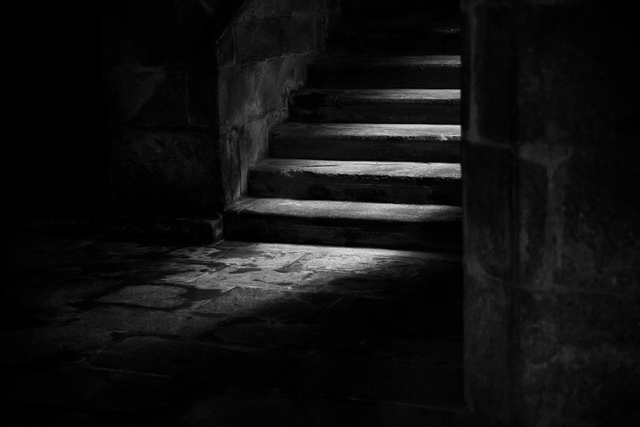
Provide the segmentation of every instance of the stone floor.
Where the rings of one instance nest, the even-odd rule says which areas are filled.
[[[460,263],[458,256],[388,250],[230,242],[207,245],[176,244],[161,240],[121,240],[49,230],[17,228],[5,223],[0,244],[2,264],[2,321],[1,325],[2,397],[5,408],[3,425],[92,426],[448,426],[463,424],[461,353],[462,321]]]

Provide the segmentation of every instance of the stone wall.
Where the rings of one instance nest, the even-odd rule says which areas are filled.
[[[220,164],[222,175],[224,205],[238,199],[246,189],[247,170],[254,163],[268,154],[268,132],[288,118],[288,98],[290,93],[301,88],[306,81],[306,63],[324,50],[325,29],[329,18],[328,8],[335,2],[323,0],[247,0],[240,12],[226,29],[216,46],[218,65],[218,79],[217,83],[219,111]]]
[[[552,426],[639,425],[640,367],[640,194],[638,190],[640,154],[636,133],[638,86],[633,57],[638,57],[636,11],[631,2],[532,0],[464,0],[463,4],[465,44],[463,61],[463,165],[465,259],[465,375],[467,403],[485,425]]]
[[[219,20],[209,12],[223,2],[208,0],[115,0],[101,1],[103,44],[103,62],[108,110],[112,204],[114,211],[171,215],[210,215],[223,209],[239,197],[246,187],[247,168],[268,153],[268,131],[288,117],[288,94],[302,86],[306,77],[306,63],[324,49],[325,28],[329,17],[328,10],[339,3],[331,0],[248,0],[226,25],[221,37],[210,29]]]
[[[173,215],[208,215],[221,209],[219,172],[217,163],[215,89],[215,57],[213,40],[207,40],[205,33],[199,34],[187,30],[178,9],[178,2],[171,0],[105,0],[100,2],[102,29],[103,62],[109,129],[111,193],[113,210],[120,212]]]

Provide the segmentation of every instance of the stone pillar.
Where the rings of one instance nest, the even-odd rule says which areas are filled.
[[[465,262],[465,387],[467,404],[482,425],[553,426],[640,426],[640,214],[640,145],[637,134],[638,115],[638,27],[634,2],[547,0],[463,0],[463,163]]]

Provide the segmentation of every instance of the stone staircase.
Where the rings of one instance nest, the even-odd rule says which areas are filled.
[[[256,164],[249,173],[248,196],[225,211],[225,231],[227,239],[240,240],[452,251],[459,252],[461,245],[460,96],[459,18],[457,2],[424,2],[421,6],[406,0],[344,0],[342,5],[343,23],[328,33],[328,55],[308,64],[308,87],[290,97],[290,121],[272,132],[270,142],[271,157]]]

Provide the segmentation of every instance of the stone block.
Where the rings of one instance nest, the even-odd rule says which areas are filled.
[[[522,373],[518,381],[518,390],[524,411],[523,419],[531,420],[531,425],[557,424],[576,425],[612,425],[631,426],[640,419],[637,409],[636,396],[640,395],[640,345],[637,339],[640,333],[640,315],[637,309],[640,300],[601,294],[531,293],[524,291],[514,293],[517,317],[514,323],[518,325],[517,335],[520,341],[515,353],[520,355],[516,372]]]
[[[213,128],[217,126],[216,89],[217,84],[215,71],[211,68],[198,68],[193,67],[185,69],[186,89],[187,94],[186,97],[188,117],[188,126],[199,128]]]
[[[270,112],[287,109],[289,92],[295,90],[302,84],[304,76],[303,64],[298,64],[295,58],[286,57],[264,62],[246,64],[220,70],[219,83],[219,90],[220,122],[223,127],[242,124],[254,120],[263,118]]]
[[[237,18],[237,22],[254,22],[262,20],[271,19],[279,17],[290,16],[295,13],[300,14],[308,14],[312,12],[319,2],[318,0],[276,0],[272,1],[256,0],[250,0],[245,3]]]
[[[231,317],[245,317],[286,322],[303,323],[308,322],[319,312],[337,300],[339,296],[328,294],[315,294],[253,288],[245,288],[237,287],[227,292],[217,299],[205,302],[194,309],[197,313]]]
[[[163,68],[147,69],[139,69],[132,67],[123,67],[108,70],[106,78],[106,93],[109,117],[111,126],[131,125],[144,126],[184,126],[188,124],[187,90],[184,72],[178,69],[168,70]]]
[[[560,348],[570,346],[578,350],[583,349],[587,350],[603,346],[609,347],[612,351],[617,348],[621,354],[627,351],[640,352],[640,342],[636,339],[640,333],[640,313],[637,309],[640,297],[630,298],[625,296],[583,293],[532,292],[519,290],[514,293],[517,316],[515,320],[519,327],[520,349],[532,363],[542,364],[554,359]]]
[[[463,188],[463,207],[466,268],[473,274],[485,274],[498,277],[506,277],[509,273],[512,261],[512,244],[515,221],[512,211],[514,206],[511,185],[514,176],[512,156],[509,151],[492,147],[485,147],[463,140],[462,147]]]
[[[214,273],[205,275],[192,282],[190,285],[200,289],[211,289],[222,288],[227,289],[238,286],[242,287],[287,290],[296,288],[313,274],[306,271],[285,271],[259,267],[231,267]]]
[[[198,6],[189,10],[181,10],[173,0],[140,0],[134,3],[123,0],[106,0],[99,3],[100,22],[103,52],[103,63],[108,66],[118,66],[126,64],[138,64],[145,67],[162,66],[166,64],[186,63],[212,66],[215,58],[211,53],[210,41],[201,37],[208,18],[202,9],[198,10]],[[192,2],[186,5],[197,5]]]
[[[627,183],[638,182],[637,163],[640,158],[640,147],[615,147],[615,143],[609,144],[610,139],[605,138],[600,147],[582,147],[564,165],[562,170],[554,180],[554,185],[561,189],[562,195],[558,233],[564,242],[559,254],[560,264],[556,271],[556,281],[560,286],[578,290],[619,293],[637,297],[640,293],[640,283],[638,269],[640,262],[640,226],[637,219],[640,206],[640,192],[630,189]]]
[[[167,254],[173,262],[177,262],[191,264],[201,264],[208,265],[215,262],[216,258],[220,256],[223,251],[211,245],[201,245],[197,246],[187,246],[172,250]]]
[[[619,6],[614,14],[604,2],[595,2],[587,7],[569,2],[559,3],[551,7],[530,2],[522,7],[519,20],[519,50],[523,53],[518,60],[519,88],[518,101],[521,117],[528,117],[518,123],[520,138],[528,142],[547,137],[549,127],[554,126],[557,143],[573,145],[574,141],[579,141],[579,146],[598,145],[605,135],[631,135],[630,130],[631,123],[629,114],[635,107],[634,101],[640,93],[637,86],[627,83],[633,81],[635,73],[634,67],[629,65],[628,51],[633,50],[629,42],[638,36],[638,29],[631,18],[637,14],[637,6],[631,3]],[[629,139],[612,137],[609,144],[625,144]]]
[[[284,35],[283,48],[285,53],[304,53],[312,51],[316,49],[316,20],[314,15],[300,14],[295,14],[293,20],[287,23],[286,27],[284,29]]]
[[[109,120],[111,127],[126,126],[201,128],[212,127],[215,123],[215,74],[212,69],[189,67],[169,67],[147,68],[124,66],[124,67],[108,69],[106,73],[106,94]]]
[[[315,49],[319,52],[326,52],[327,25],[327,21],[328,19],[326,15],[315,15]]]
[[[464,316],[464,350],[465,396],[468,407],[472,413],[478,412],[488,414],[502,425],[510,425],[514,424],[509,408],[513,403],[513,397],[511,393],[512,377],[512,358],[511,309],[510,294],[506,285],[500,280],[478,272],[471,272],[467,269],[465,273]]]
[[[286,52],[285,37],[285,32],[293,25],[291,17],[279,17],[270,20],[247,22],[239,22],[234,25],[234,39],[236,55],[236,61],[240,64],[249,62],[262,61],[272,58],[279,57]]]
[[[176,308],[188,304],[188,300],[184,296],[187,290],[177,287],[158,285],[140,285],[138,286],[129,286],[125,287],[96,299],[97,302],[105,303],[130,305],[153,308]]]
[[[112,139],[111,158],[111,185],[114,209],[129,212],[159,213],[177,215],[198,215],[205,216],[221,209],[220,202],[217,198],[218,181],[216,155],[213,136],[207,133],[178,131],[140,130],[122,131]]]
[[[193,338],[211,333],[225,319],[221,317],[204,317],[181,313],[171,313],[164,311],[148,310],[137,308],[111,306],[113,307],[100,307],[84,313],[80,318],[66,326],[79,334],[98,333],[129,335],[154,335],[175,336]]]
[[[515,50],[515,17],[514,8],[508,4],[495,4],[488,2],[473,7],[473,18],[465,17],[474,21],[466,24],[469,31],[467,42],[469,46],[466,51],[467,61],[463,70],[464,74],[463,80],[469,89],[465,96],[469,103],[463,121],[468,124],[466,137],[473,143],[482,140],[509,145],[513,137],[517,106],[514,100],[518,89],[517,82],[516,63],[512,60]]]
[[[518,227],[517,233],[518,249],[519,270],[520,278],[518,286],[530,288],[544,288],[548,286],[553,276],[555,248],[553,244],[555,232],[554,227],[555,223],[554,219],[560,210],[558,204],[554,199],[555,194],[549,190],[548,173],[547,165],[520,159],[518,162],[517,171],[518,192],[517,196],[518,213],[519,217],[517,221]]]
[[[235,45],[234,41],[233,30],[231,26],[223,32],[218,41],[216,45],[217,67],[222,68],[235,65]]]

